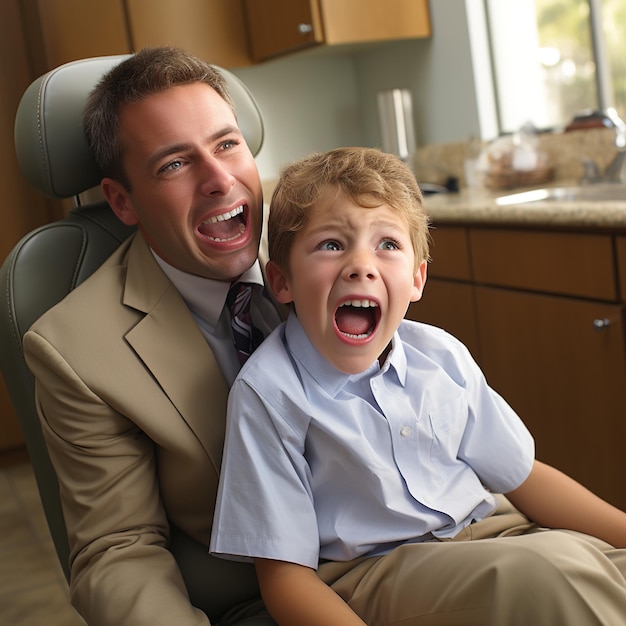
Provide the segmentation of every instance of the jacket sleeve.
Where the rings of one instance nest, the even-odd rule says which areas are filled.
[[[208,624],[206,615],[191,605],[178,567],[167,547],[169,527],[159,494],[154,444],[144,432],[86,385],[60,352],[42,336],[30,330],[23,341],[27,362],[36,379],[36,402],[51,459],[59,478],[61,499],[70,543],[70,591],[72,603],[90,626],[116,626],[124,624],[152,626],[163,624],[182,626]]]

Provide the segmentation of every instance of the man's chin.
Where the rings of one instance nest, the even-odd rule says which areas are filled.
[[[245,247],[240,250],[234,251],[227,255],[213,259],[207,270],[211,275],[206,277],[226,281],[234,281],[251,268],[257,259],[257,252],[256,247],[248,248]]]

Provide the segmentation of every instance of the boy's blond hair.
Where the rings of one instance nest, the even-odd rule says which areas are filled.
[[[316,153],[283,168],[271,200],[268,235],[270,259],[285,272],[289,272],[289,257],[295,234],[306,226],[312,207],[334,190],[344,193],[360,206],[371,208],[385,204],[402,215],[408,224],[415,255],[416,270],[420,263],[429,258],[429,245],[428,218],[424,210],[422,194],[411,170],[396,156],[371,148],[352,147],[335,149],[324,153]]]

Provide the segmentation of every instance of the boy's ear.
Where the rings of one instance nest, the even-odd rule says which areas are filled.
[[[416,273],[414,279],[413,289],[410,302],[416,302],[421,299],[426,281],[427,273],[427,261],[425,260],[420,263],[420,264]]]
[[[291,294],[290,283],[289,279],[280,267],[274,262],[270,260],[266,265],[266,276],[268,284],[274,296],[279,303],[284,304],[290,303],[293,299]]]
[[[110,178],[103,178],[100,185],[102,193],[113,211],[120,220],[125,224],[131,226],[137,224],[138,220],[128,192],[120,182]]]

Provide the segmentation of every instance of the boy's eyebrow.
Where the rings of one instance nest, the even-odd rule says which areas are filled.
[[[334,229],[345,229],[343,228],[351,229],[350,223],[338,217],[336,217],[326,221],[326,222],[308,230],[308,234],[313,235]],[[405,232],[403,226],[397,222],[386,218],[374,222],[374,226],[380,226],[398,231]]]
[[[193,145],[190,143],[177,143],[165,146],[152,155],[149,160],[149,164],[152,165],[164,158],[172,154],[179,152],[184,152],[192,149]],[[241,130],[236,125],[227,125],[214,133],[207,138],[205,143],[211,144],[231,134],[235,134],[242,136]]]

